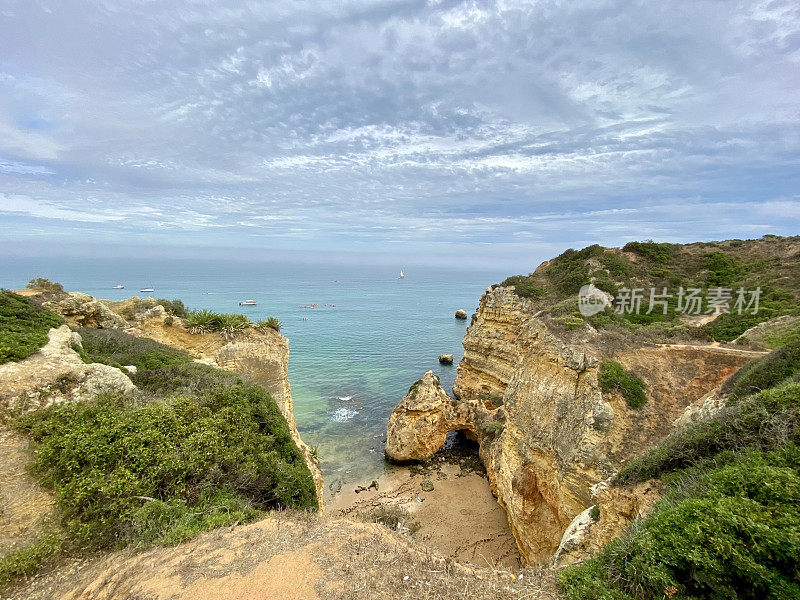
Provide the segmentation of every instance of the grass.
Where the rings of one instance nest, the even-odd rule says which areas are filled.
[[[58,327],[63,324],[63,320],[60,316],[45,309],[29,299],[8,291],[0,290],[0,364],[23,359],[34,353],[47,343],[49,329]]]
[[[218,313],[209,310],[191,311],[185,318],[185,324],[192,333],[200,334],[214,332],[220,333],[227,338],[231,339],[244,330],[251,327],[262,330],[268,328],[279,332],[283,324],[273,317],[254,323],[246,316],[239,314]]]
[[[748,363],[735,373],[723,384],[721,391],[739,398],[770,388],[791,377],[800,374],[800,340],[792,340],[787,344],[774,350],[767,355]]]
[[[101,363],[118,367],[133,365],[139,370],[157,369],[176,364],[192,363],[193,359],[188,353],[159,343],[149,339],[135,337],[116,329],[103,329],[81,328],[76,330],[81,337],[84,352],[83,357],[85,361]]]
[[[598,380],[603,393],[618,392],[624,397],[629,407],[636,409],[644,405],[647,401],[647,397],[644,391],[646,385],[642,379],[635,375],[627,372],[624,369],[618,362],[612,361],[604,361],[601,365]]]
[[[282,327],[282,323],[278,319],[274,317],[269,317],[265,320],[262,320],[255,323],[255,328],[261,331],[266,331],[266,329],[271,329],[275,331],[280,332]]]

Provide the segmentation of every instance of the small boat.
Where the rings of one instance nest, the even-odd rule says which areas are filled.
[[[144,289],[140,289],[140,293],[147,293],[154,292],[154,289],[152,288],[142,288]]]
[[[120,289],[125,289],[125,286],[123,285],[116,285],[111,289],[122,290]]]
[[[247,300],[239,302],[240,307],[241,306],[253,306],[257,304],[255,300],[249,299],[251,300]]]
[[[400,271],[399,279],[404,279],[405,277],[405,275],[402,269]]]

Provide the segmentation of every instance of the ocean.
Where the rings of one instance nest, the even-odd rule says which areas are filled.
[[[19,290],[31,277],[44,277],[60,283],[68,290],[116,300],[139,294],[138,289],[153,287],[155,297],[182,300],[189,308],[243,313],[255,320],[276,316],[283,324],[282,333],[290,339],[289,375],[298,427],[305,442],[317,447],[329,494],[344,485],[379,476],[385,469],[383,454],[387,417],[412,384],[431,368],[449,392],[454,382],[457,364],[463,354],[461,343],[468,321],[454,319],[454,310],[462,308],[472,315],[485,288],[503,279],[509,273],[435,268],[404,268],[406,279],[398,279],[401,266],[391,267],[220,261],[39,258],[4,259],[0,274],[0,287]],[[455,361],[451,367],[438,364],[439,354],[454,353]],[[257,306],[239,307],[239,301],[255,299]],[[126,286],[124,290],[111,289],[116,283]],[[317,304],[315,309],[300,308]]]

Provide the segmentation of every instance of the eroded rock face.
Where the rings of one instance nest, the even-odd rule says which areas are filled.
[[[80,327],[107,328],[124,328],[128,326],[127,322],[102,302],[89,295],[78,292],[70,292],[65,298],[55,301],[43,303],[43,307],[63,316],[69,325]]]
[[[473,406],[455,401],[441,387],[438,377],[428,370],[423,377],[411,387],[408,393],[393,411],[390,417],[387,430],[386,455],[388,459],[400,462],[427,459],[444,445],[448,432],[456,430],[466,430],[475,434],[476,430],[474,410]]]
[[[37,352],[21,361],[0,365],[0,406],[16,411],[27,411],[45,407],[53,404],[93,397],[101,393],[120,392],[127,393],[136,389],[130,379],[117,368],[97,363],[84,364],[75,348],[80,348],[81,340],[79,335],[71,331],[66,324],[56,329],[51,329],[48,335],[48,343]]]
[[[509,290],[498,286],[486,291],[463,340],[465,352],[453,390],[459,402],[450,401],[433,389],[421,397],[406,397],[391,416],[386,455],[404,460],[427,457],[441,447],[447,431],[457,428],[475,432],[493,491],[506,512],[523,558],[529,562],[543,562],[553,556],[572,520],[596,503],[591,487],[615,474],[622,464],[661,441],[690,404],[710,392],[756,353],[706,346],[664,346],[636,347],[629,344],[605,344],[602,334],[596,334],[590,343],[565,343],[538,315],[534,301],[517,297]],[[613,359],[646,381],[648,401],[642,408],[632,409],[619,394],[602,394],[597,377],[603,360]]]

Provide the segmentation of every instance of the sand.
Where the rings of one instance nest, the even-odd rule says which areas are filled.
[[[367,515],[379,507],[396,505],[406,509],[419,525],[419,530],[413,533],[407,532],[413,539],[450,557],[477,565],[498,568],[519,568],[520,557],[504,511],[492,494],[484,474],[438,457],[435,462],[424,467],[394,467],[378,480],[379,490],[354,493],[355,486],[349,487],[333,497],[328,504],[329,515],[353,517]],[[433,491],[423,491],[422,484],[427,479],[433,486]],[[369,485],[368,481],[361,484],[365,487]]]

